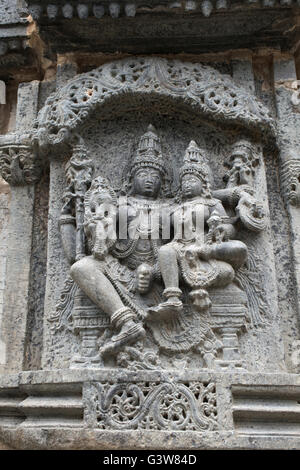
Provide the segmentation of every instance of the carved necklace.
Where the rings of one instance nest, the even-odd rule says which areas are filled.
[[[213,282],[217,279],[218,273],[218,269],[217,264],[215,260],[210,260],[205,262],[210,266],[208,270],[201,269],[200,265],[202,261],[199,259],[195,270],[190,267],[185,257],[185,249],[179,251],[179,263],[183,279],[190,287],[195,288],[201,288],[208,287]]]

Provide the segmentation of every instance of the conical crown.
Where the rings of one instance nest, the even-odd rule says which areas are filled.
[[[247,155],[247,156],[252,154],[253,148],[251,142],[245,139],[240,139],[234,143],[232,147],[232,151],[231,154],[232,156],[239,155]]]
[[[159,170],[164,175],[166,171],[162,153],[160,140],[158,136],[154,127],[150,124],[148,127],[147,132],[141,136],[139,143],[138,148],[134,156],[133,161],[131,167],[131,174],[135,173],[139,167],[152,167]]]
[[[250,141],[245,138],[241,138],[235,142],[232,146],[232,151],[231,151],[228,163],[229,165],[230,166],[236,157],[240,157],[242,160],[253,168],[257,166],[259,163],[259,157],[255,154],[253,145]]]
[[[191,141],[189,145],[186,150],[183,161],[183,165],[180,170],[180,179],[186,174],[194,174],[202,179],[206,180],[209,174],[208,169],[201,151],[195,142],[196,141]]]

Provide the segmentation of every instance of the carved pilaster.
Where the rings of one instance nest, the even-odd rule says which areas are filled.
[[[12,185],[11,192],[9,223],[8,229],[9,237],[7,256],[6,286],[4,299],[2,331],[0,333],[6,346],[6,359],[5,370],[11,372],[21,370],[25,365],[26,346],[28,331],[32,275],[33,261],[32,249],[33,239],[34,214],[36,199],[34,184],[40,176],[41,165],[36,149],[32,143],[32,126],[35,120],[38,106],[39,81],[20,83],[18,90],[16,117],[16,132],[8,135],[1,135],[0,140],[0,171],[3,177]]]
[[[212,295],[212,308],[211,313],[213,328],[220,335],[223,345],[222,354],[222,358],[216,361],[216,366],[222,369],[231,369],[244,370],[245,364],[241,356],[238,337],[246,325],[246,319],[248,314],[247,310],[247,298],[244,292],[240,290],[233,284],[225,291],[221,289],[215,291]]]
[[[99,354],[99,339],[104,333],[110,325],[109,317],[100,312],[95,306],[91,304],[85,294],[79,289],[78,290],[74,300],[74,305],[72,313],[74,332],[80,335],[80,354],[72,358],[71,368],[92,367],[99,367],[104,364]]]
[[[300,313],[300,273],[299,266],[300,240],[299,233],[300,215],[299,211],[300,193],[300,164],[299,153],[300,144],[299,133],[300,117],[297,107],[298,101],[297,76],[294,57],[275,57],[274,62],[274,72],[275,94],[278,124],[281,166],[281,187],[283,196],[285,200],[290,223],[290,229],[292,240],[292,246],[293,268],[295,276],[295,284],[297,295],[297,300],[298,316]]]

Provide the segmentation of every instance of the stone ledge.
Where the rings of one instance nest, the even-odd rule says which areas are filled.
[[[229,450],[300,450],[300,436],[284,436],[238,435],[233,432],[216,432],[204,433],[175,431],[171,432],[163,431],[110,431],[63,428],[59,429],[50,429],[45,426],[41,429],[16,429],[0,428],[0,439],[8,448],[30,450],[138,450]]]
[[[68,369],[48,370],[24,371],[17,374],[6,374],[0,375],[0,392],[2,388],[14,388],[21,385],[56,384],[65,383],[74,384],[92,380],[111,381],[117,379],[121,381],[151,380],[152,381],[170,378],[183,381],[193,379],[205,380],[214,379],[224,384],[258,385],[300,386],[300,377],[298,374],[280,373],[257,373],[228,371],[226,372],[220,372],[203,369],[184,369],[180,371],[176,370],[134,371],[119,369]]]

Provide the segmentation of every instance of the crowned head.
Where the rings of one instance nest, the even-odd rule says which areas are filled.
[[[95,216],[100,206],[104,207],[104,205],[110,206],[111,208],[116,207],[117,203],[117,199],[116,194],[111,185],[110,181],[106,177],[98,176],[92,180],[90,189],[86,192],[84,200],[85,214],[85,219],[89,220]]]
[[[146,133],[142,135],[139,141],[138,147],[134,155],[130,169],[129,193],[146,198],[156,198],[158,195],[162,186],[165,185],[167,173],[166,171],[166,167],[162,153],[160,139],[156,132],[155,128],[150,124]]]
[[[165,168],[164,161],[161,149],[161,144],[160,139],[153,125],[151,123],[148,127],[147,132],[141,136],[140,140],[132,162],[130,171],[132,175],[140,168],[150,167],[155,169],[159,171],[161,175],[165,175]]]
[[[203,196],[207,198],[211,197],[209,182],[209,171],[204,157],[195,141],[191,141],[186,150],[183,161],[183,164],[180,170],[180,179],[182,196],[188,199],[199,196]]]
[[[230,166],[235,162],[239,160],[248,166],[253,169],[255,167],[259,164],[259,160],[254,151],[253,145],[250,140],[244,138],[240,138],[233,144],[229,159],[229,164]]]

